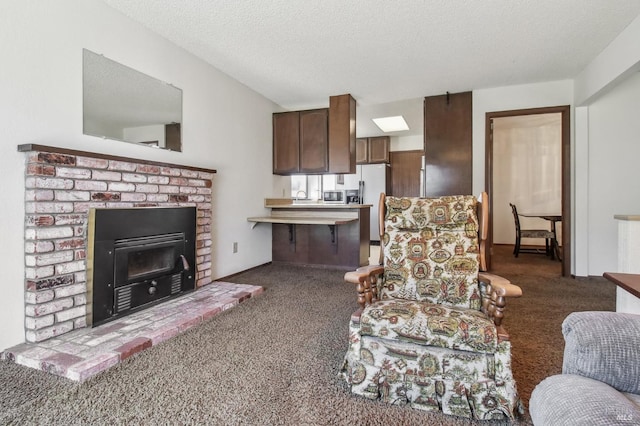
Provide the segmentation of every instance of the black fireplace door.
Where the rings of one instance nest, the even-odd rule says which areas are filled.
[[[172,233],[159,235],[115,240],[113,245],[114,251],[114,266],[113,270],[114,280],[112,304],[108,310],[108,316],[118,316],[138,310],[189,289],[187,287],[190,280],[185,280],[185,272],[192,279],[193,273],[189,274],[191,268],[185,256],[185,237],[183,233]]]
[[[183,233],[175,233],[156,236],[151,236],[118,240],[114,242],[115,260],[114,271],[115,279],[114,288],[139,282],[146,281],[165,275],[182,272],[185,265],[185,239]]]

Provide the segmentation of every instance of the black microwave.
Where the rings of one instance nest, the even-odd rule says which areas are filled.
[[[345,192],[341,190],[331,190],[327,191],[323,191],[323,202],[325,203],[329,203],[344,204],[346,200],[345,199]]]

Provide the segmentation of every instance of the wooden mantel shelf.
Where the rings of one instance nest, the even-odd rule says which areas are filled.
[[[147,164],[160,166],[163,167],[175,167],[184,169],[209,173],[217,173],[218,170],[199,167],[182,165],[178,164],[147,160],[104,154],[76,150],[36,144],[23,144],[17,146],[18,152],[29,152],[34,151],[52,153],[56,153],[74,156],[84,156],[94,158],[118,161],[132,162],[142,162]]]
[[[604,272],[603,277],[614,283],[636,297],[640,298],[640,274],[620,273],[614,273]]]

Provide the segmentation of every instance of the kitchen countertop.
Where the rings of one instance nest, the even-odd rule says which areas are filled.
[[[371,204],[350,204],[332,203],[330,202],[326,203],[320,200],[301,200],[299,201],[293,198],[264,198],[264,208],[285,209],[360,209],[373,207]]]
[[[284,203],[272,202],[269,200],[265,200],[265,207],[272,209],[271,216],[251,217],[247,218],[248,222],[253,222],[252,228],[259,223],[277,223],[294,225],[298,224],[321,225],[340,225],[355,222],[359,220],[359,210],[369,208],[373,205],[367,204],[343,204],[321,203],[306,202],[298,203],[288,203],[289,200],[282,200]]]
[[[316,218],[312,217],[287,217],[269,216],[267,217],[251,217],[246,219],[250,222],[254,222],[253,228],[258,223],[276,223],[294,225],[298,224],[303,225],[341,225],[358,221],[358,217],[320,217]]]

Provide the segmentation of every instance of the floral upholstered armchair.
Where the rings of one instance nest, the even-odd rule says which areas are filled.
[[[448,414],[476,419],[512,418],[521,407],[511,369],[511,347],[508,334],[501,325],[506,296],[521,296],[521,289],[498,276],[479,272],[481,263],[480,250],[478,211],[481,205],[474,196],[447,196],[436,198],[398,198],[381,196],[381,237],[383,266],[367,266],[346,274],[345,280],[357,285],[360,309],[351,316],[349,346],[341,373],[350,386],[352,393],[394,404],[405,404],[417,409],[438,410]],[[486,204],[483,208],[481,235],[486,235]]]

